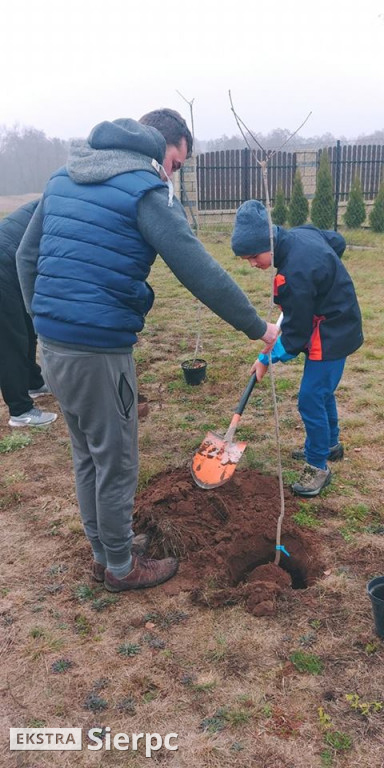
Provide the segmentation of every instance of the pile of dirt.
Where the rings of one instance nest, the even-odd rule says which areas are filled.
[[[265,476],[254,470],[237,471],[231,481],[218,488],[207,490],[195,486],[188,467],[159,474],[136,499],[135,533],[146,532],[151,537],[150,554],[155,557],[177,555],[181,560],[178,575],[162,588],[170,593],[189,591],[194,601],[216,606],[244,602],[248,610],[257,615],[273,613],[278,595],[290,588],[302,589],[313,583],[324,568],[321,557],[319,536],[316,532],[300,529],[291,518],[298,508],[298,501],[285,489],[285,515],[281,542],[286,552],[281,552],[280,565],[275,565],[277,521],[280,513],[280,492],[277,478]]]

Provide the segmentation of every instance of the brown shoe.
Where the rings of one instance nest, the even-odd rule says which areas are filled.
[[[166,581],[174,576],[178,568],[178,560],[175,558],[167,558],[160,560],[148,559],[137,555],[133,555],[132,560],[132,570],[122,579],[118,579],[111,574],[108,570],[105,571],[104,584],[106,589],[111,592],[117,592],[134,589],[139,589],[153,587]]]
[[[149,542],[149,534],[139,534],[133,537],[131,551],[132,555],[144,555],[147,549]],[[104,582],[104,576],[106,568],[105,566],[93,560],[92,567],[92,576],[94,580],[100,583]]]
[[[102,583],[104,580],[105,566],[100,563],[96,561],[93,561],[92,566],[92,576],[94,580],[100,583]]]

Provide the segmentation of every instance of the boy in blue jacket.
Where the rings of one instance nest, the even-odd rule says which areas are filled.
[[[277,271],[274,280],[274,302],[280,306],[284,315],[281,337],[276,342],[271,355],[272,362],[285,362],[303,352],[306,357],[298,399],[298,407],[306,432],[304,451],[295,451],[292,457],[306,460],[304,470],[298,482],[292,486],[294,493],[304,497],[317,496],[331,481],[331,473],[326,460],[334,461],[343,458],[343,446],[339,441],[339,429],[335,392],[343,373],[346,357],[358,349],[363,342],[361,315],[353,283],[341,260],[346,244],[344,238],[337,232],[320,230],[310,225],[289,229],[273,226],[273,240],[274,246],[273,263]],[[250,200],[238,208],[232,239],[232,248],[236,255],[248,260],[251,266],[266,269],[272,265],[272,255],[267,211],[260,201]],[[260,381],[266,370],[269,356],[261,354],[252,369]]]

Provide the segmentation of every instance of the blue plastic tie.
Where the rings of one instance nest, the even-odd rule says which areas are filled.
[[[279,550],[283,552],[286,556],[290,557],[290,555],[288,551],[287,551],[283,545],[276,545],[276,550]]]

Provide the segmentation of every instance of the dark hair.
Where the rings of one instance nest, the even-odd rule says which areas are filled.
[[[177,111],[168,108],[164,108],[149,112],[142,116],[138,122],[156,128],[164,137],[167,145],[179,146],[182,138],[185,138],[187,145],[187,155],[189,158],[192,152],[193,140],[192,135],[185,120]]]

